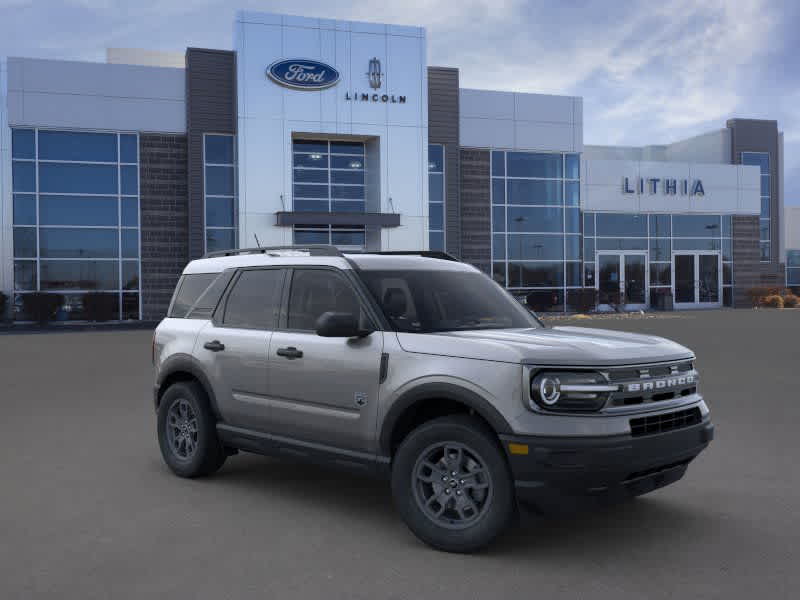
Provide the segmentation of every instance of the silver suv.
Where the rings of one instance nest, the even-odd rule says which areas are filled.
[[[397,509],[412,532],[432,547],[466,553],[485,546],[507,527],[521,502],[545,511],[573,499],[596,501],[642,494],[676,481],[714,436],[708,409],[698,389],[693,352],[664,338],[577,327],[547,327],[485,274],[444,254],[431,252],[345,254],[330,246],[250,249],[211,254],[186,266],[167,315],[155,331],[153,348],[158,439],[165,463],[179,476],[194,477],[215,473],[230,455],[243,451],[320,461],[389,478]]]

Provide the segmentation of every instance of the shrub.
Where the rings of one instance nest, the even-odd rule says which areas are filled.
[[[82,299],[85,318],[90,321],[108,321],[118,318],[119,310],[117,294],[97,292],[89,292],[84,294]]]
[[[766,296],[763,300],[763,306],[774,308],[784,308],[784,300],[782,296],[775,294]]]
[[[747,292],[753,307],[762,306],[766,306],[765,302],[768,297],[775,296],[783,296],[791,292],[785,288],[781,288],[762,286],[758,287],[750,288]]]
[[[53,319],[59,308],[63,305],[64,299],[63,295],[43,292],[36,292],[22,295],[23,301],[23,312],[30,319],[42,324],[46,323]]]
[[[800,302],[800,298],[792,293],[783,296],[783,303],[784,307],[789,308],[793,308],[797,307]]]

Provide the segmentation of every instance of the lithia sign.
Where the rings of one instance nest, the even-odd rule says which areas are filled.
[[[340,74],[338,70],[327,64],[319,61],[308,59],[282,59],[271,64],[267,69],[267,76],[274,82],[285,87],[297,90],[322,90],[335,86],[340,80]],[[345,101],[406,104],[406,96],[382,93],[376,92],[382,87],[384,75],[381,69],[381,64],[379,58],[375,57],[369,61],[368,70],[365,74],[372,92],[346,91],[344,97]]]
[[[622,192],[625,194],[631,194],[644,195],[646,189],[648,194],[655,194],[660,191],[665,195],[680,195],[703,196],[705,194],[703,185],[700,179],[691,180],[685,179],[663,178],[648,177],[650,178],[635,178],[623,177],[622,186]]]

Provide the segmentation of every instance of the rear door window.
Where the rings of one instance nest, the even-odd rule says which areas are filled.
[[[284,273],[283,269],[255,269],[241,271],[227,297],[221,319],[221,325],[225,327],[248,329],[270,330],[276,327],[280,303]]]
[[[185,318],[190,309],[202,294],[206,291],[209,286],[219,275],[219,273],[204,273],[200,274],[193,274],[183,275],[180,280],[177,287],[168,316],[174,318]]]

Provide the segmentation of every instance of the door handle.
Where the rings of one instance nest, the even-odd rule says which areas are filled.
[[[217,340],[213,340],[204,344],[204,348],[213,352],[217,352],[225,350],[225,345]]]
[[[284,348],[280,348],[276,351],[278,356],[282,356],[288,359],[294,359],[303,357],[303,352],[292,346]]]

